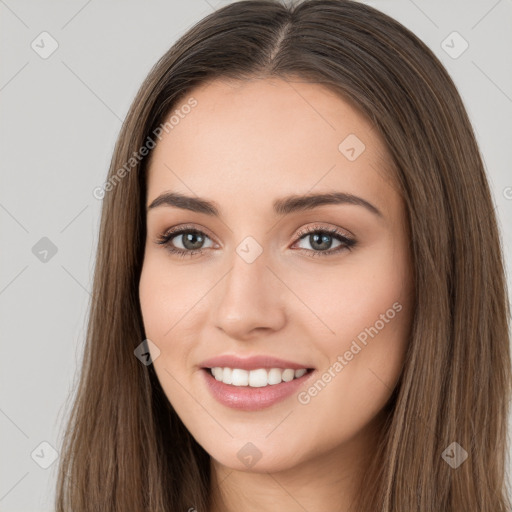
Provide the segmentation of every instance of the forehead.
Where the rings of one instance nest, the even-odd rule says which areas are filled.
[[[148,179],[148,203],[161,192],[170,190],[212,198],[221,204],[225,201],[259,209],[271,205],[274,198],[291,194],[304,194],[310,192],[340,191],[371,197],[382,212],[394,207],[383,200],[383,194],[394,194],[385,169],[389,162],[383,142],[366,117],[335,93],[319,84],[278,79],[255,79],[248,81],[215,80],[196,88],[174,107],[172,126],[168,133],[164,132],[153,152]],[[182,108],[192,97],[196,102],[193,108]],[[398,197],[388,197],[389,201],[396,201]]]

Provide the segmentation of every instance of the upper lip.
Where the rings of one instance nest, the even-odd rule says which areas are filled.
[[[289,369],[311,369],[308,365],[301,364],[267,355],[260,355],[243,358],[233,355],[220,355],[201,362],[199,366],[203,368],[225,367],[252,370],[263,368],[268,369],[272,368]]]

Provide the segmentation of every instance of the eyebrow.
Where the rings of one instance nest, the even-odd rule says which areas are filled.
[[[384,217],[381,211],[374,205],[362,198],[349,193],[337,192],[300,195],[293,195],[275,200],[273,204],[273,210],[278,215],[285,215],[296,212],[310,210],[323,205],[340,204],[347,204],[360,206],[365,208],[372,213],[380,217]],[[152,201],[150,205],[147,207],[147,211],[162,206],[170,206],[188,210],[212,216],[220,217],[220,210],[217,203],[203,198],[187,196],[176,192],[165,192]]]

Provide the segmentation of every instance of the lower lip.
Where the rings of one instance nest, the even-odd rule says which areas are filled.
[[[202,369],[208,388],[215,399],[222,404],[231,408],[249,411],[261,410],[285,399],[296,392],[315,371],[309,371],[300,378],[295,378],[291,381],[278,384],[261,387],[237,386],[229,385],[215,379],[211,374],[209,369]]]

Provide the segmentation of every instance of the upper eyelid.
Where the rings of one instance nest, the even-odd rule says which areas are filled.
[[[184,225],[179,225],[168,229],[163,232],[163,236],[171,235],[176,234],[180,234],[184,231],[195,231],[200,232],[207,235],[213,239],[216,237],[211,236],[211,232],[206,228],[202,226],[190,225],[186,224]]]
[[[356,237],[346,229],[337,226],[331,227],[319,224],[313,224],[300,229],[296,232],[296,236],[301,238],[311,233],[318,231],[324,231],[335,235],[336,234],[352,239]]]

